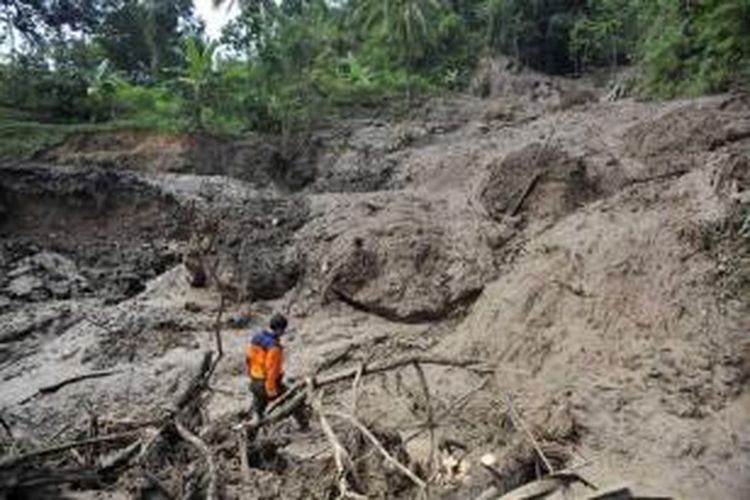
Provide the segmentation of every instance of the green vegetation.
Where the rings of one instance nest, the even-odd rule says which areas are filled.
[[[503,53],[543,73],[578,75],[599,67],[640,66],[639,92],[646,97],[670,97],[722,91],[750,77],[750,0],[366,0],[335,2],[323,0],[238,0],[242,14],[227,27],[220,42],[207,42],[190,0],[106,0],[51,2],[32,0],[0,0],[0,19],[7,28],[0,37],[8,54],[0,68],[0,106],[24,113],[25,118],[50,124],[46,138],[72,124],[138,125],[145,128],[206,130],[227,133],[256,130],[287,134],[321,117],[355,109],[376,109],[399,101],[408,106],[416,97],[465,87],[480,57]],[[10,121],[4,132],[19,131],[18,119]],[[221,9],[230,1],[216,1]]]

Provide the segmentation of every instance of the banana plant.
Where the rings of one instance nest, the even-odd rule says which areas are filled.
[[[115,72],[114,72],[108,59],[104,59],[91,74],[87,75],[87,95],[93,106],[92,119],[96,120],[101,119],[113,119],[115,114],[114,101],[118,85],[121,81]]]
[[[213,68],[213,60],[218,44],[212,41],[204,44],[193,38],[189,38],[185,43],[185,63],[184,74],[178,80],[188,88],[188,97],[190,112],[191,125],[199,130],[203,130],[205,125],[203,117],[204,110],[209,104],[211,86],[214,73]]]

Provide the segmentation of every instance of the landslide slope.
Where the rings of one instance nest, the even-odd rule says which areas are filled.
[[[6,165],[0,171],[0,265],[0,363],[2,416],[20,442],[81,437],[93,414],[114,421],[148,419],[169,405],[213,343],[211,331],[219,301],[214,281],[218,278],[231,301],[224,333],[225,352],[203,417],[210,423],[248,406],[242,371],[246,320],[258,327],[272,309],[287,311],[295,331],[288,348],[288,375],[299,376],[328,364],[339,368],[411,353],[482,358],[495,374],[487,378],[458,369],[430,368],[426,372],[432,398],[426,402],[413,370],[362,379],[358,412],[366,422],[401,435],[414,467],[427,467],[427,434],[411,435],[430,405],[439,417],[436,436],[464,443],[469,473],[443,470],[436,491],[444,498],[468,498],[488,488],[493,478],[477,464],[481,454],[495,453],[505,477],[501,490],[534,478],[535,458],[510,415],[509,398],[558,466],[588,465],[580,472],[602,487],[626,482],[638,493],[695,498],[745,498],[750,494],[749,287],[750,100],[734,95],[662,103],[598,102],[546,78],[482,100],[466,97],[429,102],[405,120],[351,119],[323,125],[292,155],[272,141],[252,136],[239,142],[126,137],[78,138],[42,156],[32,165]],[[285,498],[323,498],[332,487],[309,464],[329,460],[321,433],[305,436],[293,435],[280,452],[287,459],[282,469],[253,469],[254,480]],[[222,451],[222,477],[228,497],[243,496],[237,457]],[[44,389],[61,377],[105,369],[114,373],[51,391]],[[196,257],[216,266],[207,288],[193,288]],[[330,392],[328,403],[349,406],[350,385]],[[177,492],[186,482],[163,469],[159,477]],[[132,484],[116,481],[101,488],[132,492]],[[139,143],[134,157],[123,150]],[[408,488],[390,496],[411,497]],[[211,151],[196,155],[204,142]]]

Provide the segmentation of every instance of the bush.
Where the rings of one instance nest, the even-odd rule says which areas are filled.
[[[14,62],[0,66],[0,104],[35,114],[51,120],[64,121],[77,121],[90,119],[91,111],[87,94],[88,85],[82,72],[67,68],[57,71],[50,70],[45,62],[34,57],[21,56]]]
[[[750,0],[708,0],[695,4],[688,4],[675,0],[661,0],[652,6],[649,29],[640,47],[640,64],[643,75],[641,89],[647,95],[658,97],[674,97],[680,95],[696,95],[725,91],[733,81],[747,81],[750,76]]]
[[[115,118],[119,120],[126,120],[145,127],[164,128],[171,129],[180,127],[180,104],[174,93],[164,86],[158,86],[150,87],[135,85],[125,82],[121,82],[116,86],[114,98]]]

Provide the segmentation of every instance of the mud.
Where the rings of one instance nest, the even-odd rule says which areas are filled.
[[[582,160],[570,157],[565,152],[548,145],[536,143],[528,146],[519,151],[510,153],[497,165],[493,166],[489,177],[481,195],[482,204],[493,219],[502,221],[504,215],[515,216],[522,208],[533,217],[540,219],[561,217],[590,202],[598,197],[599,188],[587,173],[585,164]]]
[[[99,170],[53,169],[47,167],[30,166],[4,169],[0,174],[0,197],[6,213],[0,224],[0,233],[3,237],[2,254],[9,265],[6,275],[5,295],[18,299],[60,298],[66,295],[78,295],[97,289],[115,301],[143,291],[145,282],[162,273],[178,261],[178,256],[169,248],[170,242],[185,237],[185,210],[170,196],[145,185],[129,174],[122,175]]]
[[[287,346],[287,377],[300,377],[319,369],[336,370],[416,352],[483,359],[494,375],[438,366],[425,368],[430,397],[426,399],[413,367],[361,379],[356,413],[400,460],[423,477],[435,470],[431,492],[437,498],[470,498],[494,485],[500,493],[535,479],[543,465],[509,410],[509,398],[556,467],[574,467],[596,485],[629,484],[638,494],[701,498],[746,498],[750,490],[748,406],[748,296],[750,106],[746,98],[729,95],[665,103],[597,102],[586,85],[511,71],[494,80],[498,64],[487,69],[485,98],[465,96],[427,102],[404,119],[354,118],[324,125],[291,145],[250,136],[238,140],[120,133],[72,138],[27,164],[0,168],[0,415],[13,434],[0,441],[4,454],[87,436],[93,414],[113,432],[123,424],[165,414],[211,348],[220,292],[230,300],[222,320],[223,356],[202,405],[201,425],[230,421],[249,407],[243,359],[247,330],[261,327],[275,309],[289,314],[293,330]],[[243,477],[231,431],[209,439],[219,464],[222,495],[227,498],[329,498],[338,494],[338,479],[329,446],[316,421],[308,434],[285,421],[263,431],[249,455],[249,477]],[[360,490],[378,498],[414,498],[418,492],[351,427],[337,420],[333,428],[357,462]],[[181,496],[203,494],[205,475],[201,457],[174,435],[163,457],[147,465],[164,487]],[[97,483],[68,481],[65,493],[74,498],[156,497],[158,488],[134,470]],[[327,408],[350,411],[353,387],[344,382],[323,393]],[[50,393],[39,390],[65,377],[105,369],[113,374],[72,384]],[[462,447],[433,449],[424,427],[430,409],[437,416],[435,442],[458,442]],[[494,479],[478,462],[485,453],[495,454],[501,479]],[[205,266],[205,287],[192,287],[198,267]],[[61,470],[75,463],[68,455],[57,462]]]

